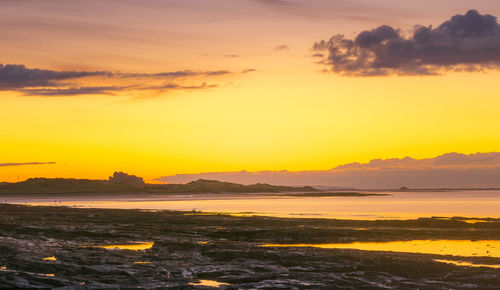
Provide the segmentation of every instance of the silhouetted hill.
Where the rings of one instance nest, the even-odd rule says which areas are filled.
[[[53,179],[43,178],[32,178],[25,181],[14,183],[0,183],[0,194],[80,194],[103,193],[122,193],[141,192],[144,191],[140,188],[132,185],[120,183],[114,183],[104,180],[71,179],[57,178]]]
[[[219,193],[223,192],[230,193],[250,193],[273,192],[273,193],[280,192],[297,192],[316,191],[313,187],[308,186],[302,187],[278,186],[260,183],[251,185],[245,185],[234,183],[212,180],[198,179],[198,180],[190,182],[186,184],[176,184],[154,185],[149,185],[145,188],[155,191],[157,190],[175,193],[188,193],[192,192],[199,193]]]
[[[270,192],[274,193],[279,192],[299,192],[316,191],[310,186],[302,187],[275,186],[267,184],[259,184],[247,185],[211,180],[202,180],[202,179],[185,184],[146,184],[143,186],[139,186],[123,183],[111,182],[104,180],[71,179],[57,178],[53,179],[43,178],[32,178],[25,181],[16,183],[0,183],[0,195],[11,195],[58,194],[74,195],[81,194],[110,194],[114,195],[125,194],[137,194],[141,193],[150,194],[200,193],[251,193]]]

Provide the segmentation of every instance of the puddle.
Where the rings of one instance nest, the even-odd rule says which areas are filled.
[[[472,224],[479,223],[489,223],[489,221],[485,220],[473,219],[469,219],[467,220],[460,220],[460,221]]]
[[[219,282],[211,280],[199,280],[199,282],[197,283],[189,283],[189,285],[202,286],[212,287],[216,287],[227,286],[231,284],[220,282]]]
[[[267,247],[313,247],[331,249],[352,249],[374,251],[385,251],[429,254],[448,255],[472,257],[493,257],[500,258],[500,240],[481,240],[477,241],[463,240],[413,240],[411,241],[372,242],[337,243],[329,244],[267,244],[262,246]]]
[[[480,223],[489,223],[490,221],[483,219],[479,219],[461,218],[443,217],[436,217],[436,219],[441,220],[456,221],[463,222],[471,224]]]
[[[0,266],[0,271],[5,271],[9,273],[15,273],[16,275],[19,273],[24,273],[30,275],[38,276],[51,277],[55,277],[55,274],[51,273],[46,274],[44,273],[39,273],[24,271],[20,271],[8,269],[7,268],[6,266]]]
[[[144,243],[140,243],[124,244],[110,245],[92,246],[95,247],[102,248],[110,250],[118,249],[123,250],[132,250],[136,251],[149,249],[153,247],[154,243],[155,242],[148,242]]]
[[[458,261],[449,260],[439,259],[435,259],[434,261],[442,263],[452,264],[457,266],[470,267],[482,267],[495,268],[500,269],[500,265],[490,264],[476,264],[468,262]]]
[[[58,259],[54,256],[49,257],[43,258],[44,261],[55,261]]]

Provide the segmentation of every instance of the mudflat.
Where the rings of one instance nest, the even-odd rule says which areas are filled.
[[[0,209],[0,288],[15,287],[62,287],[85,288],[132,287],[186,289],[214,287],[229,289],[343,289],[409,288],[414,289],[451,288],[456,289],[481,288],[494,288],[500,286],[500,259],[481,254],[466,256],[443,254],[432,254],[312,247],[303,245],[424,240],[489,241],[500,241],[500,219],[446,218],[424,218],[413,220],[378,220],[374,221],[259,217],[242,217],[194,212],[156,211],[35,206],[1,204]]]

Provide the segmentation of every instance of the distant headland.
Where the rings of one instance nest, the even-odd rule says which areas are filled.
[[[248,185],[212,180],[201,179],[184,184],[151,184],[145,183],[142,177],[128,174],[120,171],[115,173],[106,180],[73,179],[71,178],[31,178],[21,182],[14,183],[0,182],[0,195],[78,195],[101,194],[111,195],[132,194],[175,194],[198,193],[268,193],[291,192],[314,192],[318,190],[310,186],[295,187],[287,186],[277,186],[268,184],[260,183]]]

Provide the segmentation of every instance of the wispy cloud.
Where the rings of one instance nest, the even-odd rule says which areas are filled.
[[[109,76],[113,73],[101,71],[90,72],[86,71],[58,71],[33,68],[34,69],[27,68],[23,65],[9,64],[6,65],[0,64],[0,89],[7,90],[28,87],[50,87],[57,86],[58,82],[68,80],[94,76]]]
[[[339,33],[328,40],[322,40],[314,44],[313,50],[320,53],[325,52],[326,54],[321,63],[330,67],[331,71],[339,74],[353,76],[375,76],[396,74],[401,75],[435,75],[447,71],[476,71],[500,67],[500,27],[495,16],[487,14],[481,14],[475,10],[470,10],[466,14],[454,16],[437,27],[417,26],[411,35],[406,37],[401,30],[385,25],[360,33],[352,40]]]
[[[288,50],[291,48],[287,45],[283,44],[284,45],[279,45],[274,48],[274,50],[279,50],[277,51],[282,50]]]
[[[27,162],[23,163],[0,163],[0,167],[17,166],[35,165],[48,165],[57,164],[54,162]]]
[[[56,97],[57,96],[67,96],[90,95],[101,95],[105,94],[108,95],[112,95],[116,92],[121,91],[129,87],[108,86],[110,87],[75,87],[60,89],[42,89],[44,88],[36,89],[23,89],[19,91],[23,92],[25,96],[44,96],[48,97],[52,96]]]
[[[277,6],[291,6],[295,4],[289,1],[281,0],[252,0],[266,5]]]
[[[158,90],[162,91],[169,90],[182,90],[205,89],[216,88],[219,84],[195,83],[200,77],[204,80],[225,76],[233,75],[237,73],[226,70],[212,70],[214,71],[200,70],[196,71],[192,70],[169,71],[156,73],[138,73],[103,71],[59,71],[35,68],[28,68],[23,65],[10,64],[4,65],[0,64],[0,91],[16,91],[21,93],[26,96],[56,97],[86,95],[111,95],[125,90],[146,91]],[[106,85],[93,86],[85,85],[89,79],[101,83],[112,84]],[[255,70],[247,69],[239,73],[244,74]],[[119,85],[125,81],[128,85]]]

